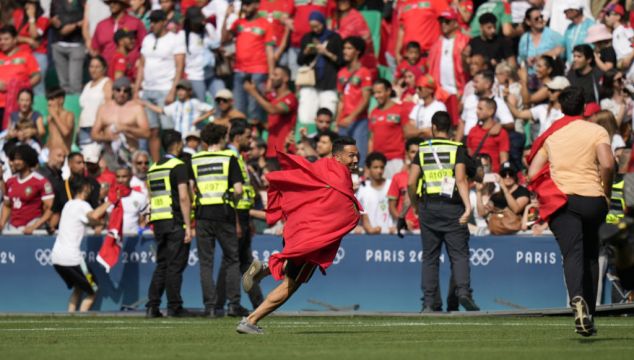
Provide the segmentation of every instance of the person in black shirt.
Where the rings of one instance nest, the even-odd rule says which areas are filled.
[[[516,66],[515,54],[513,52],[513,45],[509,38],[498,35],[496,29],[497,17],[491,13],[484,13],[479,19],[481,31],[481,35],[470,40],[469,44],[470,52],[470,56],[475,55],[483,55],[492,68],[503,61],[505,61],[512,66]]]
[[[217,300],[217,295],[213,277],[213,269],[215,246],[216,240],[220,244],[223,254],[221,267],[226,271],[225,284],[228,304],[227,315],[232,316],[246,316],[250,313],[240,305],[241,289],[240,290],[239,247],[238,239],[242,234],[242,230],[237,218],[235,208],[242,195],[244,182],[239,164],[234,152],[230,150],[225,150],[227,130],[225,126],[214,124],[208,124],[201,132],[202,147],[208,150],[199,152],[192,157],[192,167],[196,183],[196,229],[198,254],[200,261],[200,269],[201,283],[206,316],[213,316]]]
[[[168,310],[168,316],[182,317],[190,315],[182,306],[183,302],[181,296],[182,274],[187,265],[192,234],[190,217],[191,205],[188,170],[185,162],[177,158],[184,146],[181,133],[173,130],[163,130],[161,142],[166,155],[148,170],[148,188],[150,195],[150,221],[154,227],[154,232],[157,243],[156,266],[148,292],[148,297],[146,317],[150,318],[163,317],[159,309],[163,292],[167,292]]]
[[[56,198],[61,197],[64,190],[64,181],[62,175],[62,168],[64,164],[65,158],[64,150],[60,148],[56,148],[54,149],[50,149],[47,164],[41,166],[37,171],[48,180],[53,188]],[[54,212],[48,224],[48,230],[52,232],[55,228],[51,225],[58,225],[61,211],[58,213]]]
[[[78,152],[72,152],[68,157],[68,164],[70,171],[70,178],[62,182],[60,189],[54,189],[56,194],[52,209],[53,213],[61,214],[62,209],[66,203],[74,198],[74,194],[73,189],[75,188],[74,179],[78,177],[84,177],[86,173],[86,166],[83,155]],[[97,208],[100,204],[100,185],[94,177],[86,176],[87,181],[91,184],[91,192],[87,201],[93,208]],[[56,229],[59,216],[55,222],[51,221],[51,227]]]
[[[528,189],[518,184],[517,171],[512,167],[510,163],[507,162],[503,164],[499,174],[498,183],[500,187],[500,190],[491,196],[490,200],[494,208],[497,209],[502,210],[508,207],[516,214],[522,216],[524,209],[530,201],[530,193]]]
[[[601,79],[603,75],[603,72],[595,66],[593,49],[588,44],[581,44],[583,45],[578,45],[573,48],[573,60],[572,67],[568,73],[567,76],[572,86],[582,87],[586,104],[592,102],[599,104],[600,97]]]
[[[467,174],[470,159],[463,144],[449,140],[449,131],[451,127],[451,118],[447,112],[441,111],[432,116],[432,129],[433,139],[420,144],[419,151],[412,162],[408,182],[408,194],[414,209],[419,215],[423,252],[422,276],[423,298],[423,312],[441,311],[442,305],[439,300],[439,260],[442,245],[444,242],[450,259],[455,289],[460,304],[468,311],[480,310],[472,298],[470,286],[469,251],[469,231],[467,225],[471,212]]]

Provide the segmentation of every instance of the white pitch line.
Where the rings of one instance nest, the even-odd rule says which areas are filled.
[[[559,324],[547,323],[485,323],[481,322],[461,323],[444,322],[422,323],[410,322],[388,323],[376,323],[372,324],[362,323],[350,323],[340,322],[336,323],[324,322],[318,323],[275,323],[267,324],[266,327],[297,328],[309,326],[321,326],[319,325],[330,326],[357,327],[397,327],[401,326],[405,327],[410,326],[414,327],[417,326],[423,327],[436,326],[501,326],[524,327],[532,327],[536,326],[543,327],[567,327],[571,326],[568,322]],[[598,327],[634,327],[634,323],[630,324],[602,324],[599,322]]]
[[[147,330],[147,327],[98,327],[78,327],[74,328],[70,327],[59,327],[57,328],[15,328],[1,329],[0,327],[0,332],[10,332],[47,331],[71,331],[94,330]],[[173,327],[153,327],[153,329],[169,329]]]

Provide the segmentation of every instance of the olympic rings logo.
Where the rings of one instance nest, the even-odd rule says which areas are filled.
[[[53,264],[52,265],[51,249],[37,249],[34,254],[34,256],[37,262],[39,262],[41,266],[52,266]]]
[[[484,249],[480,248],[476,249],[470,249],[470,261],[472,265],[477,266],[485,266],[489,264],[494,258],[494,253],[493,249],[489,248]]]
[[[340,247],[337,251],[333,264],[338,264],[345,256],[345,249],[342,247]]]

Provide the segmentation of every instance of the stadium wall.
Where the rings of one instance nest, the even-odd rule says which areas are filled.
[[[421,244],[419,236],[410,236],[400,239],[395,236],[348,236],[343,242],[334,264],[323,277],[317,271],[309,284],[305,286],[283,307],[282,311],[308,310],[313,311],[357,308],[361,311],[417,312],[421,309]],[[553,237],[499,236],[495,237],[473,237],[470,242],[472,286],[475,300],[483,310],[506,310],[563,307],[566,303],[560,252]],[[52,312],[65,311],[69,292],[51,265],[50,252],[54,242],[54,236],[2,236],[0,242],[0,312]],[[120,261],[108,275],[96,261],[96,256],[103,238],[94,236],[84,241],[85,259],[96,275],[100,290],[94,309],[104,311],[119,311],[122,307],[143,309],[148,287],[155,264],[153,254],[155,246],[152,236],[126,238]],[[194,242],[184,276],[183,295],[186,308],[202,308],[202,301],[197,253]],[[271,254],[281,249],[280,237],[262,235],[253,238],[253,255],[265,262]],[[443,254],[440,273],[443,299],[445,301],[450,270],[448,256]],[[269,277],[262,283],[264,291],[269,291],[275,284]],[[217,246],[215,269],[220,265],[220,251]],[[242,304],[250,308],[248,297],[243,293]]]

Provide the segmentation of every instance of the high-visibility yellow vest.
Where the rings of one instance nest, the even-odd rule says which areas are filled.
[[[150,196],[150,222],[161,220],[173,219],[173,211],[172,207],[173,201],[171,192],[170,173],[172,169],[179,165],[184,164],[182,160],[176,158],[172,158],[160,165],[155,164],[148,170],[147,181],[147,185]]]
[[[216,152],[204,151],[199,152],[192,156],[192,167],[198,191],[197,196],[198,204],[203,206],[210,205],[230,204],[233,208],[234,205],[232,201],[226,201],[229,194],[228,178],[229,174],[229,166],[231,158],[234,154],[231,151],[225,150]]]
[[[614,184],[612,188],[611,203],[608,215],[606,217],[606,222],[613,224],[620,222],[618,221],[623,218],[626,207],[623,191],[624,182],[623,180]]]
[[[441,186],[443,178],[447,177],[452,178],[455,176],[454,172],[456,161],[457,148],[463,143],[440,139],[435,139],[420,143],[419,151],[420,165],[423,171],[423,175],[418,187],[418,195],[439,195],[441,192]]]
[[[241,155],[237,156],[238,163],[240,167],[243,179],[243,192],[241,197],[236,207],[239,210],[248,210],[252,208],[254,204],[255,196],[255,189],[251,184],[249,174],[244,160]],[[230,190],[233,192],[233,189]],[[235,156],[235,152],[233,155]]]

